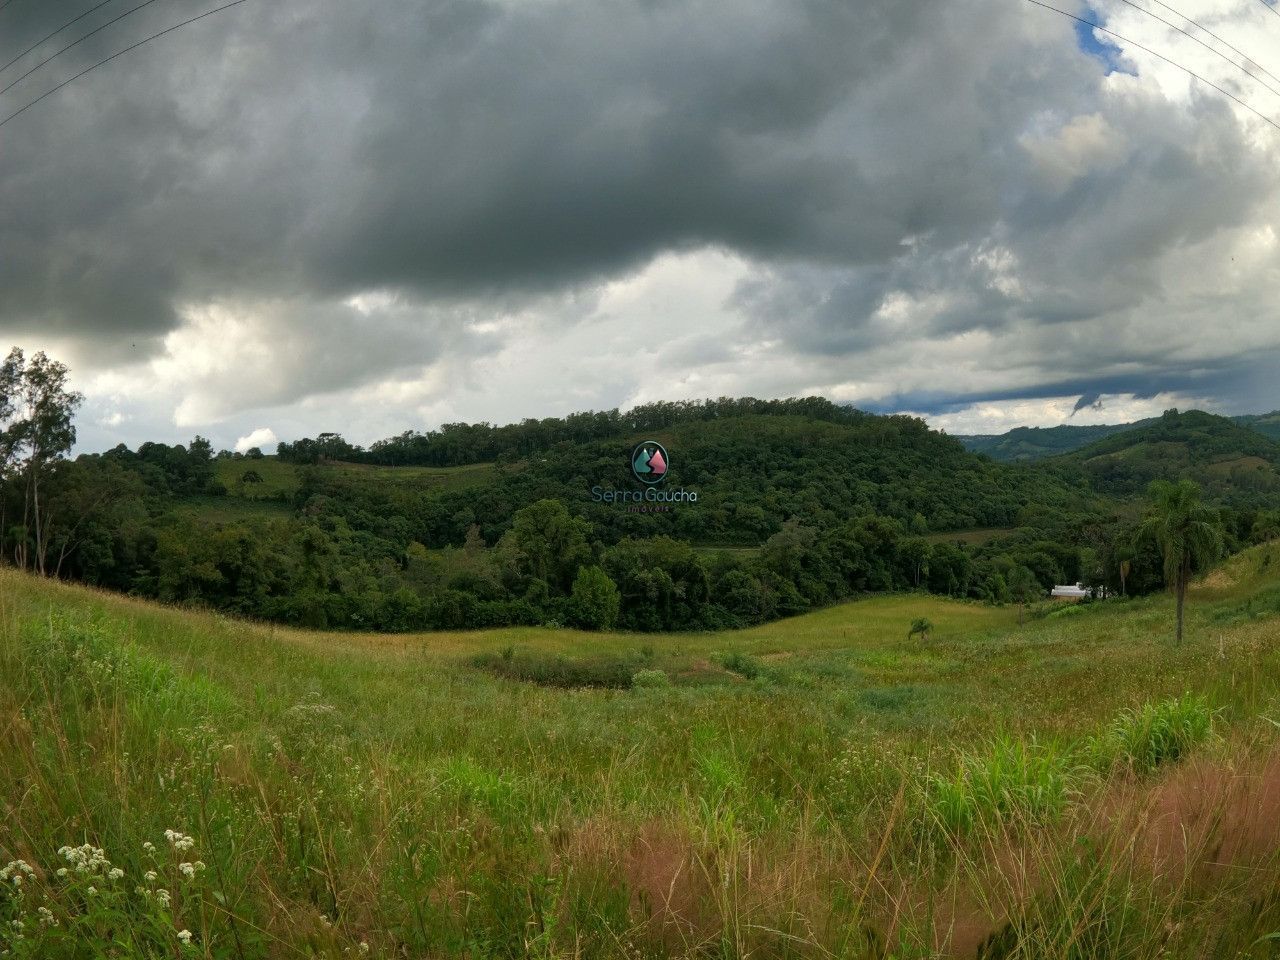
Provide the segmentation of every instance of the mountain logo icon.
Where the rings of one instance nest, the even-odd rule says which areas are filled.
[[[644,441],[635,448],[631,457],[631,468],[637,479],[646,484],[653,485],[663,481],[668,473],[670,461],[665,446],[655,441]]]

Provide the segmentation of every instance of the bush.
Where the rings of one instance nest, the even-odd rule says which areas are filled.
[[[643,669],[632,675],[632,687],[637,688],[663,688],[671,686],[671,682],[668,676],[664,671],[657,669]]]
[[[749,680],[758,679],[765,671],[764,665],[756,658],[748,654],[736,651],[732,651],[728,653],[713,655],[712,659],[726,670],[739,675]]]
[[[1137,774],[1146,774],[1165,764],[1177,762],[1211,735],[1215,712],[1200,698],[1187,695],[1157,703],[1149,703],[1138,709],[1124,711],[1104,733],[1092,741],[1091,750],[1095,766],[1104,771],[1123,766]]]
[[[930,777],[927,786],[927,802],[931,818],[953,835],[963,833],[978,825],[991,826],[1013,819],[1026,823],[1042,823],[1052,821],[1062,812],[1069,797],[1068,766],[1064,758],[1050,747],[1000,737],[983,753],[961,755],[956,773],[950,777]]]

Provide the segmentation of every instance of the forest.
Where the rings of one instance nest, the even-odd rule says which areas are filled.
[[[538,625],[645,631],[711,630],[763,623],[865,594],[915,590],[991,604],[1028,603],[1059,583],[1081,582],[1105,594],[1143,594],[1163,586],[1159,552],[1138,537],[1145,486],[1153,479],[1189,474],[1199,481],[1218,512],[1230,550],[1274,537],[1280,528],[1272,503],[1280,446],[1258,432],[1211,413],[1176,411],[1067,455],[1029,464],[995,462],[913,417],[871,415],[816,397],[771,401],[747,398],[656,404],[499,426],[452,424],[427,433],[408,432],[362,450],[334,433],[282,443],[277,454],[216,452],[202,436],[184,445],[149,443],[71,457],[79,397],[67,388],[67,368],[40,353],[27,359],[15,348],[4,366],[0,502],[3,556],[15,566],[144,597],[307,627],[383,630]],[[631,487],[630,450],[642,439],[657,439],[671,452],[670,483],[698,491],[698,500],[658,514],[592,500],[590,489]]]

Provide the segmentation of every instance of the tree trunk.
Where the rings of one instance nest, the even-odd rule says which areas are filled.
[[[1185,560],[1179,570],[1176,586],[1176,644],[1181,646],[1184,630],[1184,609],[1189,577],[1188,564]]]
[[[35,536],[35,559],[37,571],[41,575],[45,575],[45,566],[44,547],[42,539],[42,529],[40,512],[38,471],[33,463],[32,472],[32,483],[34,510]]]

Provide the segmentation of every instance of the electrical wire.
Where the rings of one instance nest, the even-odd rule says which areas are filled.
[[[103,6],[113,1],[111,0],[102,0],[91,8],[63,25],[23,51],[1,67],[0,72],[2,72],[53,37]]]
[[[1107,34],[1150,54],[1191,76],[1195,79],[1219,92],[1263,120],[1280,132],[1280,124],[1217,84],[1149,47],[1123,36],[1099,24],[1061,9],[1041,0],[1025,0],[1027,2],[1058,14]]]
[[[1277,16],[1280,16],[1280,10],[1277,10],[1275,6],[1265,0],[1259,0],[1268,10]]]
[[[59,49],[0,90],[0,95],[6,93],[23,80],[63,53],[91,37],[140,10],[157,1],[155,0],[144,0],[144,2],[137,5]]]
[[[1245,53],[1220,36],[1198,22],[1160,0],[1149,0],[1154,4],[1182,18],[1242,58],[1255,66],[1273,80],[1280,84],[1280,77],[1272,73],[1263,66],[1254,58]]]
[[[147,37],[94,64],[59,84],[0,121],[0,128],[51,95],[96,69],[138,48],[151,41],[191,24],[248,1],[246,0],[231,0],[233,1],[181,22]]]
[[[1195,42],[1226,62],[1239,70],[1273,94],[1280,95],[1280,89],[1274,87],[1251,72],[1244,66],[1240,64],[1183,28],[1139,5],[1133,0],[1118,0],[1122,3],[1146,15]],[[1190,18],[1184,18],[1191,22]],[[1251,62],[1250,58],[1244,57]]]

